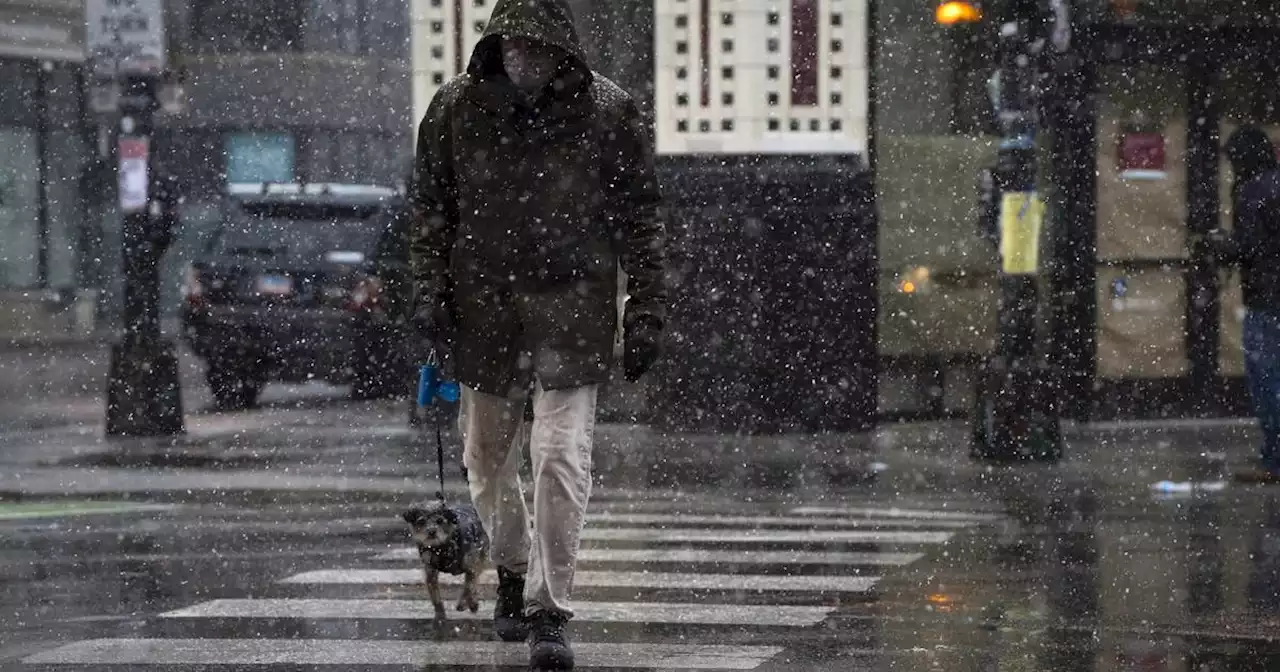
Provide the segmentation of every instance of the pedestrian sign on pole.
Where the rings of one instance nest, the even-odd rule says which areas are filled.
[[[87,57],[94,77],[107,79],[125,75],[160,75],[166,66],[165,38],[163,24],[163,0],[85,0]]]
[[[1004,273],[1011,275],[1036,274],[1039,270],[1039,245],[1045,205],[1035,192],[1008,192],[1003,195],[1001,207],[1000,230],[1000,253]]]

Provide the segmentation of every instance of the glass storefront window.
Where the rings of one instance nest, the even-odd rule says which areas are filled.
[[[229,134],[225,141],[227,182],[289,182],[294,179],[296,150],[294,137],[287,133],[248,132]]]
[[[35,287],[39,281],[38,259],[39,255],[39,189],[36,133],[32,129],[0,126],[0,155],[6,158],[0,162],[0,242],[0,287]]]
[[[1099,267],[1097,271],[1097,376],[1104,378],[1171,378],[1186,374],[1190,367],[1186,345],[1186,321],[1187,141],[1186,72],[1181,66],[1144,64],[1106,66],[1099,71],[1097,170],[1097,231]]]
[[[993,344],[996,298],[995,247],[980,234],[977,189],[980,171],[993,163],[997,148],[984,86],[989,72],[981,31],[940,27],[934,21],[933,6],[909,0],[886,0],[877,5],[876,47],[876,178],[879,219],[880,294],[879,347],[881,355],[963,356],[989,352]]]

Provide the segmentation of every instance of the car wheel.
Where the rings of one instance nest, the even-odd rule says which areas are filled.
[[[262,381],[254,379],[232,367],[210,364],[206,375],[207,381],[213,394],[216,406],[221,410],[244,410],[255,406],[263,386]]]

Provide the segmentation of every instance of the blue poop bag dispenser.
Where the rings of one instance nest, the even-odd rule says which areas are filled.
[[[439,366],[437,356],[433,351],[426,362],[420,367],[417,400],[418,406],[423,408],[434,405],[437,399],[449,403],[456,403],[460,397],[460,389],[457,382],[445,379]]]

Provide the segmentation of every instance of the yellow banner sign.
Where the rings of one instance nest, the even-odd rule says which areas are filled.
[[[1039,246],[1045,207],[1044,202],[1033,192],[1010,192],[1003,195],[1001,209],[1000,232],[1000,249],[1003,271],[1007,274],[1033,274],[1039,272]]]

